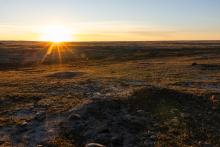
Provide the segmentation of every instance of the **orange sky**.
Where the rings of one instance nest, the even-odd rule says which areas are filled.
[[[0,40],[44,40],[48,38],[58,39],[63,38],[67,40],[71,37],[70,41],[130,41],[165,40],[220,40],[220,21],[219,17],[220,11],[220,0],[214,0],[210,1],[204,0],[183,0],[185,1],[171,0],[167,1],[161,0],[125,0],[112,0],[107,1],[103,0],[58,0],[8,0],[4,1],[0,1]],[[45,31],[45,28],[51,28],[55,26],[59,28],[63,28],[69,32],[57,32]]]

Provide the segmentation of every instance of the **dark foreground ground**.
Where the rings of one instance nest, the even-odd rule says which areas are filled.
[[[93,146],[89,143],[97,143],[109,147],[134,147],[157,146],[220,146],[220,41],[195,42],[117,42],[95,43],[68,43],[55,46],[51,53],[45,56],[51,44],[39,42],[0,42],[0,146],[16,146],[20,147],[27,146],[69,147]]]

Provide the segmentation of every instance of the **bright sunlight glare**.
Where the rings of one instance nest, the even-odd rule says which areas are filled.
[[[49,27],[44,27],[46,28],[42,29],[42,33],[41,40],[44,41],[56,42],[57,43],[61,42],[65,42],[73,40],[73,35],[72,35],[70,30],[64,27],[56,26],[51,26]]]

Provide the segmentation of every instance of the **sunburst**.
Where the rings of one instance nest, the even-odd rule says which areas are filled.
[[[49,26],[51,27],[46,27],[42,29],[42,33],[41,38],[42,41],[47,41],[57,43],[61,42],[65,42],[72,41],[73,40],[73,36],[71,31],[65,27],[57,26]]]
[[[41,63],[45,62],[45,60],[51,56],[55,57],[54,56],[54,54],[56,58],[59,59],[59,63],[62,63],[64,55],[73,53],[73,52],[72,48],[69,48],[68,45],[70,41],[74,40],[74,38],[71,31],[65,27],[57,26],[50,26],[42,29],[41,34],[42,32],[41,40],[44,41],[48,41],[47,50],[41,61]]]
[[[44,63],[45,62],[47,58],[54,57],[57,59],[58,59],[59,63],[62,64],[63,62],[63,58],[65,55],[72,54],[74,53],[73,48],[68,45],[70,43],[62,42],[50,42],[45,46],[47,46],[47,50],[42,59],[41,58],[41,63]]]

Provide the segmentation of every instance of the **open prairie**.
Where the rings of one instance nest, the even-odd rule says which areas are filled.
[[[155,42],[99,42],[69,43],[57,44],[50,52],[51,44],[46,42],[25,42],[1,41],[0,46],[0,146],[84,146],[90,143],[98,143],[108,147],[181,146],[220,146],[220,41],[187,41]]]

